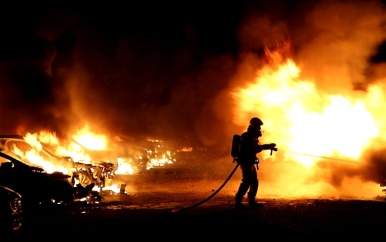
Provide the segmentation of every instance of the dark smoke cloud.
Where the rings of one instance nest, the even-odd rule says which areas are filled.
[[[86,123],[106,132],[126,134],[163,136],[167,138],[179,138],[194,142],[196,119],[208,120],[201,113],[218,91],[226,87],[228,76],[232,72],[231,58],[226,58],[223,64],[224,55],[234,55],[237,43],[233,31],[237,26],[238,16],[233,7],[239,8],[238,4],[203,3],[190,1],[183,4],[167,2],[157,3],[150,2],[144,3],[132,3],[123,6],[116,3],[88,6],[45,7],[35,12],[13,8],[8,14],[2,16],[4,25],[0,50],[1,72],[1,108],[2,116],[11,118],[1,120],[1,133],[30,132],[46,129],[65,135],[72,129],[80,128]]]
[[[1,102],[0,107],[1,116],[0,133],[31,132],[46,128],[64,136],[81,127],[86,123],[106,133],[129,135],[151,135],[173,140],[177,143],[200,144],[223,147],[229,145],[229,138],[233,132],[231,102],[226,94],[235,81],[235,77],[250,76],[238,74],[247,55],[253,55],[255,63],[251,63],[252,68],[260,62],[259,57],[263,48],[284,40],[290,39],[299,58],[309,59],[303,47],[313,47],[316,29],[307,19],[309,12],[313,12],[318,5],[328,1],[310,3],[306,1],[186,1],[179,3],[151,1],[125,4],[115,2],[81,6],[44,7],[34,12],[26,10],[14,9],[2,16],[2,29],[0,47]],[[238,82],[249,80],[236,78]]]

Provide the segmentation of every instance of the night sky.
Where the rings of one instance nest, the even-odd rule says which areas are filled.
[[[312,40],[317,31],[307,21],[307,16],[324,2],[331,3],[336,1],[196,1],[188,0],[179,2],[169,1],[150,1],[132,2],[112,1],[83,5],[66,3],[61,6],[33,5],[15,6],[2,10],[0,16],[0,76],[1,80],[0,133],[4,134],[34,132],[44,129],[55,132],[60,136],[66,136],[88,124],[97,132],[127,136],[148,135],[190,144],[197,143],[222,146],[229,143],[229,132],[221,135],[222,131],[231,124],[233,114],[230,110],[226,100],[221,100],[224,93],[231,87],[242,57],[247,53],[251,53],[257,57],[261,56],[264,47],[271,46],[280,41],[291,41],[295,59],[304,46]],[[383,62],[384,49],[380,42],[378,53],[374,53],[369,61]],[[204,142],[208,135],[210,142]],[[382,6],[376,1],[375,6]]]

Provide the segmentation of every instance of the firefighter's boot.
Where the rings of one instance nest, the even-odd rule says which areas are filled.
[[[255,199],[249,199],[249,208],[255,209],[253,208],[259,208],[263,207],[263,204],[261,203],[256,202]]]
[[[243,210],[247,208],[248,208],[248,207],[242,204],[242,199],[238,198],[236,198],[235,201],[235,209],[238,210]]]

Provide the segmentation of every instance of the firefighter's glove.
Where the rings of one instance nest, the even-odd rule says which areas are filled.
[[[271,156],[273,151],[277,151],[279,149],[276,148],[276,144],[274,143],[272,143],[268,145],[270,150],[271,150],[270,154]]]

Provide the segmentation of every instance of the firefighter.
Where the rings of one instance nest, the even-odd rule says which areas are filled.
[[[271,150],[277,151],[276,145],[275,143],[265,144],[260,144],[259,139],[262,135],[261,131],[261,127],[263,123],[259,118],[253,117],[250,121],[247,131],[241,135],[240,148],[240,153],[237,161],[239,164],[242,174],[242,179],[237,192],[235,196],[235,209],[241,209],[248,208],[248,207],[242,204],[242,201],[245,195],[247,194],[249,204],[249,208],[255,208],[261,207],[263,204],[256,202],[255,198],[257,194],[259,182],[257,174],[258,166],[259,161],[257,157],[257,153],[259,153],[263,150]]]

